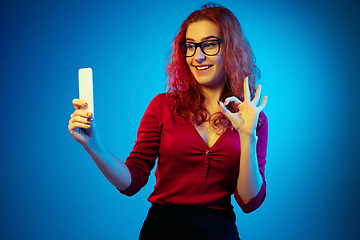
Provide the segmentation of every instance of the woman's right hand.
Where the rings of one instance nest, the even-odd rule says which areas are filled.
[[[101,142],[96,129],[96,125],[94,124],[91,112],[80,109],[87,106],[86,101],[79,99],[74,99],[72,103],[74,104],[75,111],[71,114],[68,127],[69,131],[72,135],[75,140],[80,143],[89,154],[93,160],[105,177],[116,187],[120,190],[126,190],[130,186],[131,182],[131,175],[128,168],[125,163],[119,160],[109,152],[105,146]]]
[[[72,102],[75,109],[75,110],[70,116],[69,124],[68,127],[69,131],[75,140],[84,146],[88,145],[90,139],[94,140],[94,129],[92,128],[93,124],[92,121],[93,123],[92,113],[81,109],[82,107],[86,107],[87,105],[86,101],[79,99],[74,99]]]

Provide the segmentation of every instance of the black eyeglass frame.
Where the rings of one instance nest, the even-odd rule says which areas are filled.
[[[179,43],[180,50],[183,56],[187,57],[191,57],[195,55],[197,48],[199,47],[204,54],[208,56],[213,56],[217,55],[220,51],[221,42],[222,43],[224,43],[224,40],[216,39],[212,39],[214,40],[207,40],[199,43],[189,42],[183,42]],[[202,48],[202,44],[210,41],[216,41],[218,43],[219,47],[217,53],[213,54],[209,54],[205,53],[203,49]],[[194,53],[190,56],[186,56],[186,52],[183,52],[183,47],[187,48],[186,44],[189,43],[196,45],[195,46],[195,48]]]

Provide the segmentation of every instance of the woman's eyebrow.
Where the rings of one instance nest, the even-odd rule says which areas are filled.
[[[203,41],[214,38],[219,39],[218,37],[212,35],[210,36],[209,36],[202,38],[202,42]],[[194,42],[195,40],[191,38],[186,38],[186,41],[190,41]]]

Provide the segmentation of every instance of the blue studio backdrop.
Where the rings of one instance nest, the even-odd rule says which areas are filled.
[[[159,93],[166,91],[165,65],[172,40],[177,33],[183,20],[193,11],[207,2],[195,0],[171,1],[41,1],[1,0],[0,5],[0,95],[1,109],[0,220],[0,239],[12,240],[33,239],[116,239],[131,240],[137,237],[150,205],[146,199],[154,187],[153,174],[146,187],[133,197],[122,196],[103,176],[87,154],[68,132],[67,125],[73,109],[71,100],[78,97],[77,72],[79,68],[92,67],[94,75],[95,118],[102,140],[114,155],[124,160],[132,149],[140,120],[150,100]],[[237,16],[252,47],[262,74],[263,94],[269,94],[266,112],[269,122],[269,140],[266,170],[267,198],[259,210],[245,215],[234,202],[241,239],[277,240],[300,239],[358,239],[359,235],[357,230],[360,225],[359,160],[358,96],[359,88],[359,5],[358,1],[309,0],[297,1],[273,0],[238,1],[220,0],[216,2],[230,9]]]

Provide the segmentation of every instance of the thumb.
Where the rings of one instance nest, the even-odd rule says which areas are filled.
[[[239,115],[238,113],[233,113],[229,110],[226,107],[223,102],[218,101],[219,106],[220,104],[221,111],[230,121],[233,126],[236,130],[240,129],[241,125],[242,125],[243,121]]]
[[[231,118],[233,114],[233,113],[228,110],[224,104],[224,103],[218,100],[219,101],[217,101],[220,107],[221,111],[227,118],[231,119]]]

